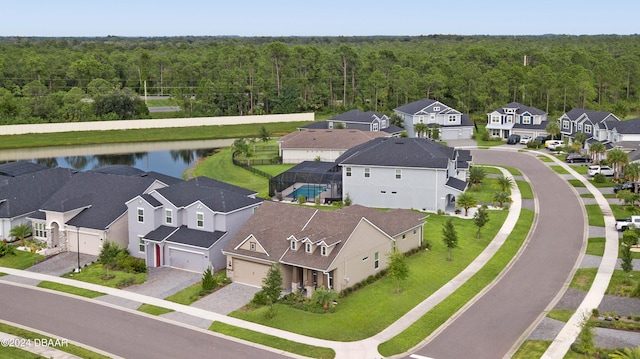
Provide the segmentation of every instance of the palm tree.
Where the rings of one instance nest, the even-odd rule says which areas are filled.
[[[583,147],[584,147],[584,143],[586,142],[586,136],[583,132],[579,132],[574,135],[574,136],[572,145],[576,151],[576,152],[580,152]]]
[[[27,223],[26,222],[17,225],[12,228],[11,229],[9,235],[19,240],[20,241],[20,245],[24,247],[25,245],[24,239],[27,237],[31,236],[32,232],[31,226]]]
[[[513,181],[511,177],[508,177],[504,175],[499,175],[501,176],[497,177],[497,181],[496,185],[500,188],[502,192],[505,192],[513,186]]]
[[[601,142],[597,141],[589,145],[589,151],[594,161],[595,162],[599,163],[601,161],[601,157],[606,151],[606,147]]]
[[[459,208],[464,208],[465,212],[465,218],[468,214],[468,210],[472,207],[475,207],[478,203],[475,197],[467,192],[464,192],[459,195],[456,200],[456,207]]]
[[[607,153],[607,160],[614,165],[615,175],[615,180],[619,180],[622,169],[622,167],[628,163],[629,159],[627,153],[626,153],[620,149],[613,149]]]
[[[546,132],[550,135],[552,140],[556,139],[556,137],[558,137],[560,133],[560,129],[559,125],[557,121],[552,121],[547,124],[546,128]]]
[[[413,126],[415,137],[420,138],[424,137],[424,136],[428,131],[428,125],[424,123],[417,123]]]
[[[616,352],[609,354],[609,358],[616,359],[640,359],[640,345],[639,347],[631,348],[625,348],[621,351],[622,350],[616,350]]]
[[[486,176],[486,171],[481,167],[476,166],[472,166],[469,171],[469,181],[471,185],[480,185]]]
[[[504,205],[504,204],[512,202],[512,200],[509,195],[508,193],[503,191],[504,192],[496,192],[493,197],[494,205],[496,202],[501,209]]]
[[[640,163],[636,162],[630,162],[624,169],[624,175],[626,180],[629,180],[634,182],[634,193],[638,193],[638,182],[640,179]]]

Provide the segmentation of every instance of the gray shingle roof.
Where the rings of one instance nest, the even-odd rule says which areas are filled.
[[[589,119],[594,123],[599,123],[613,115],[609,112],[589,110],[580,108],[572,108],[571,110],[565,113],[566,117],[567,117],[571,120],[576,120],[585,113]]]
[[[410,114],[416,114],[421,111],[437,102],[437,101],[429,99],[422,99],[396,108],[393,110],[400,112]]]
[[[505,112],[505,108],[516,109],[516,114],[520,114],[527,113],[527,112],[533,115],[543,115],[547,113],[543,111],[534,107],[529,107],[517,102],[512,102],[496,110],[498,112],[504,114]]]
[[[246,193],[254,194],[254,192],[230,185],[204,177],[199,177],[191,180],[182,182],[168,187],[161,188],[155,191],[178,207],[185,207],[199,201],[214,211],[223,213],[227,213],[239,209],[260,203],[263,200],[247,197]],[[233,192],[224,188],[233,189]],[[241,194],[237,192],[243,192],[246,194]]]
[[[467,186],[467,182],[458,179],[453,177],[451,177],[446,181],[446,186],[456,189],[462,192],[463,191],[465,190]]]
[[[44,170],[49,169],[46,166],[26,161],[19,161],[15,162],[11,162],[0,164],[0,176],[16,177],[19,176]]]
[[[66,183],[71,179],[75,172],[69,169],[61,168],[48,168],[44,167],[44,169],[12,177],[0,177],[0,218],[10,218],[28,214],[38,210],[41,204],[47,200]]]
[[[447,168],[449,164],[449,160],[455,160],[455,149],[424,138],[379,138],[355,147],[345,152],[344,154],[337,158],[336,163],[343,165],[364,165],[398,167],[441,168]]]
[[[614,120],[610,121],[608,120],[606,121],[609,129],[615,128],[618,133],[627,134],[640,134],[640,118],[633,119],[622,121],[616,121]]]
[[[152,231],[145,236],[146,239],[156,242],[160,242],[164,241],[183,244],[207,249],[211,247],[224,236],[228,232],[218,231],[210,232],[191,229],[185,226],[176,227],[160,226],[160,227]]]
[[[155,181],[153,178],[111,174],[90,171],[76,174],[58,191],[49,198],[39,209],[57,212],[65,212],[75,209],[86,208],[68,222],[69,225],[95,229],[106,229],[111,223],[124,214],[127,210],[126,202],[138,195],[145,193]]]
[[[346,122],[369,123],[373,123],[376,118],[381,119],[388,116],[378,113],[371,111],[365,112],[355,109],[338,115],[330,119],[331,120]]]
[[[311,148],[318,149],[332,149],[345,150],[368,141],[375,138],[388,136],[385,132],[380,132],[362,131],[354,129],[345,129],[315,130],[311,129],[306,131],[291,132],[280,139],[282,149],[307,149]]]

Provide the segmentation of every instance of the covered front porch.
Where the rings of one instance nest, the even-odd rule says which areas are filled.
[[[282,266],[283,276],[283,284],[286,288],[288,279],[290,278],[290,289],[292,292],[301,291],[305,297],[311,297],[315,289],[323,287],[329,289],[334,289],[334,270],[327,272],[315,269],[291,265],[286,264]]]

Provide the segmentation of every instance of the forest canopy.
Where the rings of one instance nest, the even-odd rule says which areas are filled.
[[[614,112],[620,119],[637,115],[640,105],[640,35],[621,36],[613,35],[585,36],[458,36],[434,35],[409,37],[253,37],[176,37],[142,38],[111,37],[95,38],[34,38],[8,37],[0,38],[0,124],[83,121],[146,118],[150,115],[138,95],[170,95],[180,106],[184,117],[310,112],[333,114],[356,108],[390,114],[393,108],[423,98],[438,100],[479,120],[484,120],[489,111],[514,101],[546,111],[550,118],[556,118],[573,107]]]

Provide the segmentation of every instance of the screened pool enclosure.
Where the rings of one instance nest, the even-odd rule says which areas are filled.
[[[269,195],[274,199],[290,201],[297,201],[301,195],[308,202],[315,202],[317,197],[321,203],[326,203],[342,200],[342,177],[341,168],[333,162],[327,162],[305,161],[286,171],[272,178],[269,183]]]

